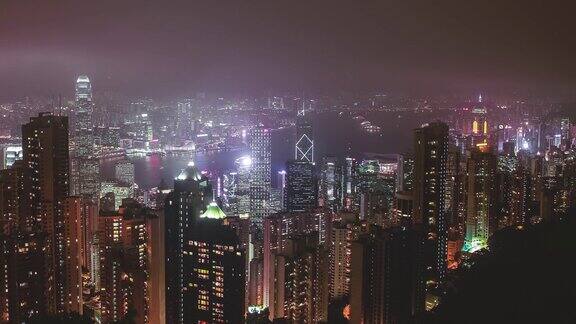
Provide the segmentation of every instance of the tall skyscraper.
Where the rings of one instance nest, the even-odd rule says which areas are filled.
[[[340,210],[341,203],[340,196],[342,188],[341,177],[341,170],[336,157],[325,157],[322,159],[321,170],[321,174],[319,196],[319,200],[322,206],[330,208],[334,211]]]
[[[306,114],[304,109],[298,111],[296,121],[296,133],[295,156],[295,161],[305,161],[310,163],[314,163],[314,150],[313,131],[311,122],[309,118]]]
[[[351,323],[413,323],[425,312],[425,282],[422,256],[422,238],[419,231],[406,227],[395,227],[384,230],[376,227],[367,235],[352,243],[351,252],[350,287]]]
[[[115,166],[115,178],[122,183],[126,184],[130,186],[135,183],[135,174],[134,176],[135,170],[134,163],[125,159],[124,161],[119,161]]]
[[[263,218],[269,214],[269,206],[271,186],[271,131],[265,127],[257,126],[252,129],[250,134],[249,145],[251,153],[252,165],[250,176],[250,215],[253,225],[261,226]]]
[[[286,183],[285,198],[286,200],[285,207],[288,212],[302,212],[310,210],[316,206],[316,196],[314,180],[314,171],[312,163],[305,161],[288,161],[286,164]]]
[[[222,223],[225,215],[215,202],[212,202],[191,229],[190,235],[186,241],[184,248],[184,266],[186,270],[184,280],[184,298],[185,302],[184,323],[241,323],[244,321],[245,269],[244,252],[241,248],[241,243],[234,228]]]
[[[66,267],[68,263],[66,252],[66,222],[65,205],[69,192],[68,118],[64,116],[56,116],[42,112],[38,117],[32,117],[29,123],[22,126],[24,154],[24,201],[26,208],[26,227],[45,236],[46,276],[44,282],[46,286],[46,304],[50,313],[58,313],[66,311],[68,307],[66,303],[68,291]]]
[[[467,252],[474,252],[488,246],[488,240],[494,227],[492,223],[496,220],[495,215],[495,195],[496,159],[495,155],[490,153],[485,146],[482,151],[479,149],[474,150],[468,160],[467,165],[468,178],[467,181],[467,204],[466,235],[463,250]]]
[[[73,118],[73,126],[71,130],[73,147],[70,173],[72,194],[77,195],[88,195],[95,200],[99,192],[100,175],[98,155],[95,149],[95,144],[93,113],[92,88],[89,77],[82,75],[77,78],[75,90],[76,108]]]
[[[92,155],[94,147],[93,134],[93,113],[92,90],[91,82],[87,76],[81,74],[76,81],[76,108],[74,132],[75,136],[76,152],[77,156],[84,157]]]
[[[126,199],[119,211],[107,212],[101,212],[98,221],[98,226],[100,253],[100,274],[102,323],[110,323],[121,320],[131,311],[135,311],[135,324],[152,324],[149,317],[151,308],[150,299],[152,290],[150,253],[153,249],[152,242],[150,220],[156,218],[155,214],[132,200]]]
[[[414,180],[413,188],[414,196],[414,223],[422,225],[427,234],[426,247],[427,268],[430,269],[429,278],[440,283],[444,280],[447,268],[447,238],[448,230],[446,222],[445,191],[448,148],[448,126],[440,122],[434,122],[415,130],[415,144],[414,149],[415,153]]]
[[[328,269],[328,255],[325,246],[318,243],[318,236],[312,233],[289,237],[283,250],[273,255],[274,265],[273,301],[275,305],[273,319],[285,319],[292,323],[314,323],[327,321],[328,299],[328,273],[324,270]]]
[[[325,209],[320,208],[311,211],[299,213],[280,213],[271,215],[264,219],[263,230],[263,280],[264,306],[269,308],[271,318],[276,318],[276,312],[280,312],[280,308],[284,307],[281,300],[275,299],[274,294],[274,288],[277,283],[275,269],[275,262],[274,255],[281,253],[286,249],[287,239],[290,237],[302,234],[314,233],[318,238],[318,243],[325,246],[329,245],[332,221],[332,213]]]
[[[166,260],[165,267],[166,275],[165,279],[166,285],[166,323],[184,323],[184,309],[186,305],[184,298],[184,275],[191,269],[185,269],[184,262],[184,247],[196,222],[205,210],[212,198],[212,190],[208,179],[202,175],[192,161],[186,169],[181,172],[174,182],[174,190],[167,195],[164,206],[165,220],[165,254]]]

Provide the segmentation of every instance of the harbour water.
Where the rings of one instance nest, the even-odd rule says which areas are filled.
[[[378,135],[365,132],[349,114],[340,115],[336,113],[323,113],[314,117],[315,160],[320,161],[322,156],[327,155],[361,157],[363,153],[406,153],[411,151],[413,134],[412,130],[432,118],[421,114],[407,113],[374,113],[367,117],[375,124],[382,127],[382,131]],[[249,153],[247,148],[240,148],[234,150],[199,153],[194,156],[163,156],[156,155],[130,158],[135,164],[135,181],[141,188],[146,189],[158,186],[163,178],[167,186],[172,187],[174,178],[192,159],[201,170],[207,170],[214,174],[221,174],[234,169],[234,160]],[[272,175],[283,169],[285,162],[294,157],[294,129],[287,128],[274,131],[272,137]],[[113,178],[116,159],[109,159],[101,162],[101,173],[104,179]]]

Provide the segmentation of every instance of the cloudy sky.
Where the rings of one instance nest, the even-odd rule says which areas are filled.
[[[97,89],[156,96],[177,95],[196,90],[237,93],[246,92],[366,90],[381,89],[479,89],[491,87],[552,87],[576,84],[576,32],[575,5],[568,1],[451,1],[321,1],[305,1],[133,0],[0,0],[0,98],[53,93],[71,94],[74,76],[83,73],[90,75]]]

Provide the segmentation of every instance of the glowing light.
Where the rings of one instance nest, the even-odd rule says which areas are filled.
[[[472,126],[472,130],[474,134],[477,134],[478,132],[478,122],[475,120],[474,119]]]
[[[250,156],[243,156],[239,158],[235,161],[241,166],[244,167],[250,167],[252,164],[252,160]]]
[[[488,247],[487,241],[485,239],[476,237],[477,238],[474,238],[470,241],[466,241],[463,246],[462,251],[470,253],[474,253],[480,250],[485,249]]]

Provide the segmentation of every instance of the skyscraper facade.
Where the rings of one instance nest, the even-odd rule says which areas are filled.
[[[447,268],[447,232],[445,200],[445,191],[448,148],[448,126],[440,122],[433,122],[415,130],[415,157],[413,195],[414,220],[415,224],[422,224],[424,229],[427,233],[426,248],[427,267],[431,270],[429,274],[430,279],[440,283],[444,280]]]
[[[29,123],[22,126],[24,154],[24,201],[26,208],[26,227],[45,235],[46,277],[44,282],[46,286],[46,304],[50,313],[59,313],[66,310],[67,281],[66,274],[67,257],[65,253],[66,237],[65,201],[69,193],[69,162],[68,139],[68,117],[42,113],[37,117],[32,117]]]
[[[288,161],[286,164],[286,174],[285,207],[288,212],[302,212],[310,210],[316,206],[316,198],[313,163],[305,161]]]
[[[313,130],[311,122],[309,116],[306,114],[304,109],[298,111],[296,122],[296,128],[295,161],[305,161],[310,163],[314,163],[314,149]]]
[[[184,312],[184,323],[240,323],[244,322],[245,272],[245,265],[244,252],[241,248],[241,243],[233,227],[222,224],[225,216],[216,203],[211,203],[192,228],[188,239],[184,247],[184,266],[186,270],[184,278],[184,298],[186,305]]]
[[[467,204],[466,233],[465,242],[463,250],[469,252],[488,247],[488,240],[493,231],[490,229],[495,227],[491,224],[496,220],[495,213],[495,189],[496,167],[496,156],[487,150],[481,151],[478,149],[473,151],[467,163],[468,178],[467,183],[468,187]]]
[[[271,133],[270,129],[261,126],[257,126],[252,129],[250,133],[249,146],[251,152],[252,166],[250,173],[250,215],[253,225],[261,226],[263,218],[269,214],[269,206],[271,186]]]
[[[191,269],[185,269],[184,260],[184,247],[187,242],[195,223],[206,208],[212,199],[212,189],[208,179],[202,175],[192,161],[186,169],[182,171],[174,181],[174,190],[167,195],[164,205],[165,223],[165,255],[166,261],[165,265],[166,301],[166,323],[184,323],[184,310],[185,306],[184,293],[184,274]]]

